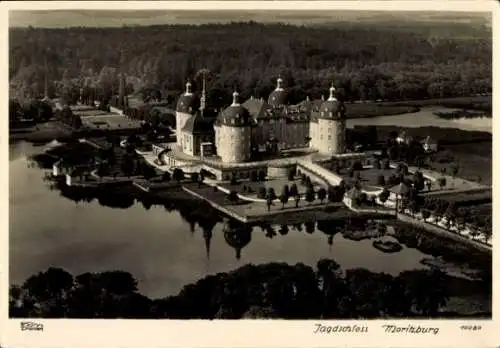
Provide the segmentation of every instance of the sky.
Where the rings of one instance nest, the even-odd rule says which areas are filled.
[[[158,6],[149,4],[145,10],[145,3],[130,11],[85,9],[77,10],[71,8],[75,3],[63,10],[61,6],[51,5],[52,9],[35,11],[29,6],[15,6],[19,8],[27,8],[31,10],[9,10],[9,27],[49,27],[56,28],[76,26],[95,27],[113,27],[145,25],[223,23],[233,21],[245,21],[254,20],[258,22],[281,22],[293,24],[318,24],[330,22],[359,20],[364,21],[378,20],[389,16],[403,20],[416,19],[423,21],[447,21],[469,21],[473,18],[485,17],[491,22],[491,14],[474,12],[419,12],[417,16],[415,12],[387,11],[368,11],[363,8],[369,8],[356,2],[347,3],[341,10],[336,10],[332,3],[341,4],[336,2],[330,2],[323,11],[311,10],[310,2],[300,2],[289,8],[302,9],[297,11],[283,10],[283,2],[279,3],[270,1],[262,2],[253,2],[246,6],[247,10],[220,10],[222,6],[220,2],[210,11],[199,11],[201,7],[210,8],[210,6],[202,6],[213,2],[193,2],[198,5],[195,10],[187,10],[186,2],[182,2],[184,10],[173,9],[169,10],[150,10],[156,7],[164,7],[165,2]],[[437,6],[417,7],[415,9],[439,9],[442,2],[436,1]],[[463,7],[446,6],[446,9],[463,10]],[[481,7],[476,5],[471,9],[484,11],[487,7]],[[405,8],[411,8],[410,1],[404,1]],[[111,6],[117,7],[118,2],[110,2]],[[264,7],[270,8],[267,10],[255,10]],[[124,4],[120,9],[129,4]],[[224,6],[226,9],[232,6]]]

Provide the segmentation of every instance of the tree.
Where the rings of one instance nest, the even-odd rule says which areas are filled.
[[[234,172],[232,172],[231,175],[230,185],[232,185],[233,186],[238,184],[237,178],[237,174]]]
[[[257,182],[258,180],[258,175],[256,171],[252,171],[250,175],[250,180],[253,182]]]
[[[416,171],[414,174],[413,179],[414,183],[414,187],[419,191],[423,190],[425,186],[425,179],[420,171]]]
[[[423,210],[422,212],[422,216],[424,220],[424,223],[430,216],[431,215],[429,210]]]
[[[426,181],[425,183],[429,192],[431,191],[432,183],[432,181],[430,180],[426,180]]]
[[[205,179],[203,170],[201,170],[198,176],[198,187],[201,187],[201,183],[202,185]]]
[[[295,183],[291,185],[289,192],[289,196],[292,197],[293,197],[298,194],[298,188],[296,184]]]
[[[306,184],[307,176],[303,173],[301,176],[301,184],[304,184],[302,185]]]
[[[445,177],[441,177],[438,179],[438,183],[441,189],[443,189],[446,185],[446,179]]]
[[[257,197],[261,199],[265,199],[267,194],[267,191],[265,187],[260,187],[258,192]]]
[[[274,200],[277,198],[276,193],[275,194],[274,188],[270,187],[267,191],[266,197],[266,201],[268,209],[269,212],[270,210],[271,205],[273,205]]]
[[[169,182],[171,180],[171,176],[169,172],[164,172],[162,176],[162,181]]]
[[[325,199],[327,195],[327,192],[326,191],[323,187],[319,189],[317,194],[318,196],[318,198],[321,202],[322,204]]]
[[[196,172],[195,172],[191,174],[191,180],[194,184],[195,183],[199,182],[199,174]]]
[[[301,199],[301,196],[299,194],[295,194],[297,195],[294,195],[295,205],[296,208],[298,208],[299,203]]]
[[[237,202],[239,198],[238,197],[238,193],[235,191],[233,190],[232,189],[227,197],[229,202],[234,204],[235,203]]]
[[[446,277],[442,271],[438,270],[416,270],[412,271],[404,271],[397,277],[402,280],[405,285],[405,292],[416,310],[424,316],[435,317],[438,313],[440,308],[446,305],[449,298],[449,294]]]
[[[294,181],[295,177],[295,171],[293,170],[289,170],[288,175],[288,180],[290,181]]]
[[[266,177],[266,174],[264,170],[260,170],[258,174],[258,178],[260,182],[261,180],[261,182],[265,181]]]
[[[379,194],[379,197],[378,197],[380,201],[384,204],[388,199],[390,195],[390,193],[387,189],[383,188],[385,189]]]
[[[282,193],[279,198],[282,204],[282,209],[284,209],[285,205],[288,201],[289,198],[287,194]]]
[[[383,169],[385,170],[389,170],[390,168],[390,163],[388,159],[384,159],[383,162]]]
[[[308,186],[306,191],[305,200],[310,204],[314,201],[315,197],[314,187]]]
[[[288,202],[290,194],[290,192],[287,185],[284,185],[282,192],[279,198],[282,204],[282,209],[284,209],[285,204]]]
[[[385,185],[386,184],[384,175],[380,174],[377,178],[377,185],[384,187]]]
[[[172,175],[174,180],[175,180],[179,183],[183,180],[185,176],[183,170],[179,168],[175,168]]]
[[[287,235],[289,231],[288,225],[284,224],[282,225],[281,226],[279,232],[282,235]]]

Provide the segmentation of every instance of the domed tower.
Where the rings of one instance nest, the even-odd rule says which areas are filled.
[[[244,162],[250,158],[251,150],[251,119],[248,110],[239,103],[239,94],[235,91],[233,94],[233,103],[219,114],[214,126],[217,152],[222,161],[227,163]]]
[[[282,78],[278,76],[276,88],[273,92],[272,91],[268,98],[268,104],[272,106],[273,107],[278,107],[286,105],[287,99],[287,95],[286,90],[282,87],[283,82]]]
[[[176,129],[177,145],[182,149],[183,147],[182,130],[186,123],[188,119],[192,117],[198,108],[199,104],[199,101],[196,96],[191,90],[192,84],[188,81],[186,84],[186,91],[179,97],[176,108]]]
[[[248,245],[251,241],[252,229],[250,226],[246,225],[241,226],[229,220],[225,224],[223,228],[224,238],[227,244],[232,247],[235,251],[235,255],[237,260],[241,260],[241,253],[242,249]]]
[[[328,99],[321,104],[318,115],[318,123],[315,134],[311,133],[311,137],[315,137],[314,143],[319,153],[327,155],[339,154],[345,152],[345,107],[343,102],[339,102],[335,96],[335,89],[332,85],[330,89],[330,94]]]

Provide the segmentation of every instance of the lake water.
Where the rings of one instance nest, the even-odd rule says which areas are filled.
[[[226,243],[222,232],[223,224],[217,224],[212,232],[210,259],[206,254],[202,229],[196,226],[193,234],[188,223],[177,211],[168,212],[162,207],[154,206],[148,211],[139,203],[127,209],[116,209],[102,206],[95,201],[88,203],[77,203],[60,196],[59,192],[51,190],[43,179],[44,171],[37,168],[29,168],[29,162],[26,156],[37,149],[25,143],[10,145],[10,283],[22,283],[28,276],[51,267],[61,267],[74,274],[118,269],[130,272],[138,279],[140,292],[155,298],[177,293],[185,285],[210,274],[234,269],[249,262],[258,264],[274,261],[281,261],[294,264],[300,262],[314,266],[320,258],[334,258],[343,268],[364,267],[373,271],[397,274],[401,271],[423,267],[419,262],[425,255],[414,249],[404,248],[402,252],[395,254],[385,254],[373,248],[370,240],[358,242],[345,239],[339,234],[335,235],[331,247],[327,242],[328,236],[317,230],[310,234],[291,229],[285,237],[279,234],[270,240],[258,226],[253,229],[251,242],[243,248],[240,261],[235,258],[236,251]]]
[[[322,258],[333,258],[345,269],[357,267],[363,267],[375,272],[385,272],[395,275],[404,270],[423,268],[419,260],[428,256],[415,249],[405,248],[399,253],[385,254],[373,248],[371,240],[356,242],[335,234],[332,245],[327,244],[327,235],[317,229],[311,234],[291,229],[286,236],[278,235],[270,240],[258,227],[253,229],[250,243],[243,249],[239,260],[235,257],[236,251],[226,243],[222,232],[223,224],[217,224],[212,231],[210,259],[206,254],[202,228],[196,226],[192,233],[189,223],[176,211],[167,212],[163,207],[154,206],[147,210],[140,204],[135,204],[127,209],[116,209],[102,206],[97,202],[77,203],[62,197],[58,191],[51,190],[43,180],[44,171],[37,168],[30,168],[27,156],[41,150],[26,143],[10,144],[9,222],[10,270],[10,283],[21,284],[27,277],[50,267],[61,267],[74,274],[118,269],[128,271],[137,278],[141,293],[154,298],[175,294],[185,285],[193,282],[209,274],[231,270],[247,263],[265,263],[273,261],[281,261],[293,264],[300,262],[313,266]],[[349,120],[348,127],[355,124],[396,125],[411,127],[430,126],[452,127],[470,130],[488,130],[488,125],[477,120],[455,121],[438,119],[429,108],[418,113],[366,119]]]
[[[436,111],[449,111],[454,109],[438,107],[426,107],[415,113],[390,116],[385,116],[370,118],[348,119],[346,123],[347,127],[351,128],[357,125],[361,126],[366,125],[391,126],[408,127],[426,127],[431,126],[445,128],[455,128],[467,131],[482,131],[492,133],[492,118],[481,117],[473,118],[449,119],[451,120],[440,118],[432,113]]]

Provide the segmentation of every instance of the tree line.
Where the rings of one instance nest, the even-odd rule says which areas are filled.
[[[167,99],[167,95],[177,95],[183,91],[186,79],[191,78],[195,88],[199,91],[201,82],[196,73],[200,68],[207,68],[213,73],[209,82],[209,100],[226,105],[230,102],[233,89],[238,88],[242,97],[266,97],[274,89],[277,76],[282,76],[289,91],[291,102],[300,102],[308,95],[312,98],[318,98],[326,93],[332,81],[343,90],[346,99],[361,100],[387,99],[391,100],[468,95],[491,92],[492,78],[492,48],[491,31],[471,29],[470,37],[436,37],[420,31],[389,29],[382,23],[365,23],[347,26],[303,27],[281,24],[261,24],[250,22],[195,26],[162,26],[123,28],[10,29],[9,51],[10,59],[9,72],[11,95],[20,98],[44,93],[46,75],[49,81],[48,93],[61,95],[77,87],[98,87],[104,91],[119,92],[121,73],[126,76],[125,91],[143,92],[143,96]],[[449,23],[450,28],[457,24]]]
[[[448,300],[450,292],[447,286],[447,277],[439,271],[421,270],[405,271],[396,276],[372,272],[360,268],[346,270],[345,274],[334,260],[323,259],[317,262],[316,269],[303,264],[289,265],[282,263],[271,263],[257,266],[249,264],[230,272],[207,276],[193,284],[187,285],[176,295],[156,300],[151,299],[139,293],[137,280],[128,272],[114,271],[95,273],[86,273],[75,276],[59,268],[52,268],[29,277],[22,285],[11,285],[9,295],[9,311],[11,317],[76,318],[147,318],[202,319],[279,318],[291,319],[338,318],[438,317]]]

